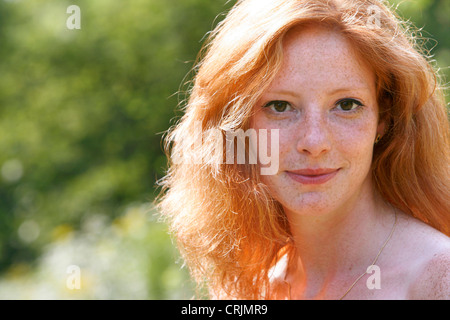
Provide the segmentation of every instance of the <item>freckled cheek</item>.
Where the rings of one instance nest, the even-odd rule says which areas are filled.
[[[259,129],[263,129],[267,130],[268,138],[268,146],[271,151],[271,145],[272,139],[270,139],[272,130],[277,130],[278,134],[278,139],[277,143],[281,152],[281,147],[287,146],[286,140],[286,136],[289,135],[280,123],[276,121],[271,120],[264,116],[262,112],[258,112],[251,120],[250,123],[250,127],[254,129],[259,133]]]
[[[284,159],[295,149],[297,141],[296,139],[297,139],[296,133],[291,131],[291,130],[284,128],[285,129],[281,128],[279,132],[279,150],[280,162]]]
[[[352,166],[365,167],[369,166],[372,160],[373,146],[374,142],[373,137],[375,130],[369,123],[364,126],[356,126],[335,134],[335,147],[339,152]]]

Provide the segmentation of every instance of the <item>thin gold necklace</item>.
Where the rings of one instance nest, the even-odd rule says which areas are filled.
[[[379,257],[383,251],[393,234],[397,223],[397,213],[395,209],[394,210],[394,216],[395,220],[390,233],[389,235],[383,244],[381,248],[370,266],[375,265]],[[367,270],[366,272],[362,273],[352,284],[339,300],[343,300],[345,297],[353,288],[364,275],[367,274]],[[291,300],[291,288],[290,284],[286,281],[289,287],[289,300]]]
[[[377,261],[383,250],[391,238],[394,232],[396,226],[397,220],[397,213],[395,209],[394,214],[395,219],[390,233],[388,237],[385,241],[374,260],[370,266],[371,266],[375,265]],[[351,290],[356,284],[367,272],[365,272],[359,276],[353,283],[350,287],[345,293],[339,300],[343,300],[344,298]]]

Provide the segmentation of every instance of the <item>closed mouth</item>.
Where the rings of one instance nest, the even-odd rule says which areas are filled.
[[[305,169],[293,170],[286,171],[288,175],[295,181],[305,184],[311,185],[312,184],[322,184],[327,182],[330,180],[339,172],[340,168],[336,169],[326,168],[320,168],[316,169],[310,168]]]

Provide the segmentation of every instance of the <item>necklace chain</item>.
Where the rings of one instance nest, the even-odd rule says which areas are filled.
[[[391,238],[394,232],[396,226],[397,220],[397,212],[395,211],[394,215],[395,219],[390,233],[388,237],[385,241],[378,253],[377,255],[370,266],[371,266],[375,265],[377,261],[383,250]],[[351,291],[356,284],[367,272],[365,272],[359,276],[353,283],[350,287],[339,300],[343,300],[346,295]]]
[[[394,217],[395,219],[391,230],[389,235],[383,244],[378,253],[369,267],[375,265],[378,260],[379,257],[388,243],[392,236],[394,232],[397,222],[397,213],[395,209],[394,210]],[[339,300],[343,300],[346,296],[353,288],[358,282],[367,272],[367,271],[363,273],[356,279]],[[289,300],[291,300],[291,287],[289,283],[287,281],[287,283],[289,287]]]

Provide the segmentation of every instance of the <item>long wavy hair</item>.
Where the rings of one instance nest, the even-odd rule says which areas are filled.
[[[206,285],[211,297],[247,299],[271,298],[270,270],[284,254],[292,253],[294,249],[287,219],[280,204],[274,200],[261,180],[257,164],[227,163],[220,158],[224,154],[217,151],[217,141],[205,134],[199,145],[195,125],[200,126],[203,133],[212,131],[225,133],[230,130],[247,129],[257,101],[280,69],[283,57],[283,37],[294,26],[318,24],[338,30],[351,42],[361,57],[371,65],[376,76],[377,97],[380,108],[380,116],[387,124],[386,134],[374,148],[372,172],[376,190],[392,205],[449,235],[449,189],[449,121],[441,81],[433,65],[432,60],[420,46],[418,33],[408,24],[400,19],[386,2],[373,0],[242,0],[237,2],[227,15],[210,34],[194,68],[195,76],[184,107],[184,115],[177,124],[168,130],[164,146],[169,159],[167,175],[158,182],[162,188],[156,202],[161,213],[169,225],[183,258],[197,283]]]

